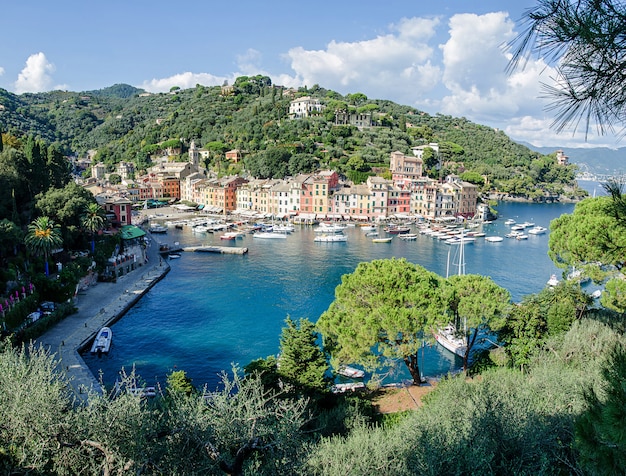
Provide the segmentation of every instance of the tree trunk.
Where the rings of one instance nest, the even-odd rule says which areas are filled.
[[[472,348],[475,343],[478,333],[478,328],[476,328],[476,329],[472,334],[470,330],[471,339],[470,337],[466,337],[467,347],[465,354],[463,357],[463,369],[465,373],[468,370],[469,366],[469,358],[470,352]]]
[[[421,374],[419,368],[417,353],[404,357],[404,361],[413,379],[415,385],[421,385],[423,382],[421,378]]]

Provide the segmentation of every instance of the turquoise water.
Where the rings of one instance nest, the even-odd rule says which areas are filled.
[[[102,357],[84,355],[86,362],[97,376],[101,370],[105,384],[113,384],[122,366],[127,370],[135,366],[138,373],[149,384],[165,381],[166,374],[175,369],[185,370],[197,386],[216,387],[221,370],[230,370],[232,364],[244,365],[255,359],[278,353],[280,335],[286,316],[296,319],[305,317],[315,322],[333,301],[335,288],[341,281],[341,276],[352,272],[359,262],[382,258],[403,257],[445,277],[450,245],[423,235],[415,241],[403,241],[396,238],[389,244],[375,244],[357,228],[347,228],[348,241],[344,243],[316,243],[312,227],[299,228],[285,240],[260,240],[248,235],[234,242],[220,241],[218,235],[207,234],[203,240],[186,228],[180,231],[173,228],[158,239],[170,243],[244,246],[250,249],[247,255],[226,255],[206,253],[183,253],[182,258],[170,261],[171,272],[160,282],[122,319],[112,326],[114,338],[111,353]],[[506,239],[498,243],[489,243],[480,238],[465,247],[466,272],[490,276],[496,283],[510,291],[514,301],[518,301],[525,295],[541,291],[552,273],[560,273],[547,256],[548,233],[521,241]],[[504,235],[510,228],[503,223],[506,218],[514,218],[517,222],[530,221],[548,228],[551,219],[573,211],[574,204],[549,204],[499,203],[500,219],[483,227],[487,235]],[[420,363],[425,376],[444,374],[460,365],[459,359],[436,346],[423,348]],[[401,365],[392,379],[407,378]]]

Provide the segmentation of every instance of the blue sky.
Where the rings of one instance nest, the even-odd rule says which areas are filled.
[[[189,89],[197,84],[220,85],[242,75],[265,74],[276,84],[294,87],[317,84],[344,94],[362,92],[370,98],[390,100],[428,112],[463,117],[477,123],[504,130],[511,138],[541,146],[576,147],[595,146],[622,147],[613,137],[590,135],[586,143],[582,131],[557,134],[550,129],[552,118],[541,95],[540,82],[550,82],[553,69],[538,58],[531,59],[525,69],[509,76],[504,72],[509,57],[502,47],[516,36],[523,13],[537,4],[532,0],[448,0],[430,1],[410,0],[362,1],[344,0],[307,2],[287,1],[214,1],[110,0],[106,2],[23,0],[3,4],[0,38],[0,87],[17,94],[54,90],[85,91],[125,83],[154,92],[166,92],[173,86]]]

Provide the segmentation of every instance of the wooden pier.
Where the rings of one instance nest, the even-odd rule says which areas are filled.
[[[197,246],[188,246],[182,247],[182,251],[197,252],[206,252],[224,254],[245,254],[249,251],[247,247],[228,247],[205,245],[201,245]]]

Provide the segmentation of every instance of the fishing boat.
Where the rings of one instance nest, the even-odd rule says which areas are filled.
[[[386,237],[384,238],[373,238],[372,241],[374,243],[387,243],[391,242],[393,237]]]
[[[112,340],[112,333],[110,328],[106,327],[102,327],[98,332],[95,338],[91,348],[91,353],[95,353],[100,354],[109,352]]]
[[[412,241],[416,240],[418,235],[413,233],[405,233],[399,235],[399,238],[405,241]]]

